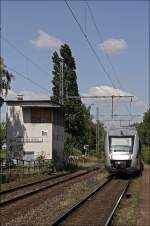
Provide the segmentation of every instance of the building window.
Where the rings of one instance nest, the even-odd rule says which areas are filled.
[[[47,133],[49,132],[45,131],[42,130],[41,133],[42,136],[47,136]]]
[[[51,115],[51,109],[49,108],[45,108],[39,107],[41,108],[35,107],[31,107],[33,108],[24,108],[23,111],[23,115],[24,123],[50,123],[52,122]]]

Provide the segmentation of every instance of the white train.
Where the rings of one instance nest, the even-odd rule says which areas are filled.
[[[132,174],[137,172],[141,172],[143,167],[141,159],[141,145],[137,130],[135,128],[131,127],[127,127],[123,128],[118,128],[109,130],[106,135],[105,146],[105,166],[107,170],[111,173],[121,173]]]

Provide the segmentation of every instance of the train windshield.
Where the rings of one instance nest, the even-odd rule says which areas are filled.
[[[110,137],[110,151],[113,152],[119,152],[132,153],[133,149],[133,137]]]

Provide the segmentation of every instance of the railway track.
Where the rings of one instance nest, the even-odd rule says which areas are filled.
[[[130,183],[130,180],[113,179],[111,176],[108,180],[98,187],[88,195],[76,204],[66,212],[62,215],[57,218],[50,226],[63,226],[61,225],[69,226],[74,225],[78,226],[83,225],[100,225],[109,226],[118,206],[128,187]]]
[[[0,192],[0,207],[3,207],[14,202],[22,199],[37,193],[53,187],[59,185],[63,183],[74,179],[91,173],[100,169],[97,168],[96,168],[83,172],[78,172],[60,175],[49,178],[43,179],[35,182],[29,183],[19,186],[9,189],[5,190]]]

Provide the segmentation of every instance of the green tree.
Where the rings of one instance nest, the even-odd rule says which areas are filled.
[[[144,115],[143,122],[135,124],[136,127],[140,135],[140,137],[142,144],[146,146],[149,145],[150,145],[150,110],[148,110],[148,111],[144,113]]]
[[[144,113],[144,115],[143,122],[134,124],[134,125],[137,129],[139,133],[141,142],[142,144],[142,157],[145,163],[146,163],[150,164],[150,110],[148,110],[148,111]]]
[[[0,148],[1,150],[3,143],[4,145],[6,134],[6,125],[3,121],[0,125]]]
[[[60,46],[60,51],[58,54],[55,50],[52,57],[53,65],[53,72],[52,70],[53,78],[52,82],[53,86],[52,89],[53,93],[52,100],[60,103],[61,87],[60,88],[62,76],[61,73],[61,64],[63,64],[63,95],[64,103],[65,125],[65,149],[69,154],[69,149],[72,151],[73,147],[82,150],[84,144],[89,144],[91,149],[95,149],[95,141],[96,141],[95,137],[96,127],[91,116],[90,112],[90,108],[88,108],[83,104],[79,93],[77,81],[76,68],[75,60],[72,54],[70,47],[66,44]],[[74,96],[77,98],[66,98],[70,96]]]
[[[66,44],[65,44],[60,47],[60,57],[57,52],[54,52],[53,57],[52,55],[53,65],[53,72],[52,70],[53,78],[52,82],[53,86],[53,89],[52,87],[53,93],[52,100],[59,102],[60,94],[60,83],[61,75],[60,64],[62,61],[63,65],[63,80],[64,88],[63,92],[64,94],[63,98],[64,96],[65,122],[65,132],[69,133],[72,137],[75,137],[77,142],[75,143],[78,144],[81,148],[82,144],[82,140],[81,137],[84,137],[84,119],[82,107],[82,102],[79,95],[78,86],[77,81],[75,59],[74,61],[70,47]],[[67,96],[76,96],[80,98],[78,99],[68,99]]]
[[[52,82],[53,86],[52,89],[53,93],[53,97],[52,95],[51,100],[56,101],[54,102],[59,102],[60,94],[60,77],[61,79],[60,66],[61,60],[57,52],[55,51],[53,54],[52,58],[53,64],[53,72],[52,70],[53,78]]]
[[[8,71],[5,66],[4,61],[2,57],[0,57],[0,149],[1,151],[4,140],[5,128],[3,124],[2,122],[1,124],[1,108],[4,100],[3,98],[7,96],[8,91],[10,88],[10,84],[13,77],[14,79],[14,76],[10,73]]]
[[[11,79],[14,77],[11,73],[9,73],[5,66],[4,61],[2,57],[0,57],[0,96],[2,101],[2,97],[5,97],[7,95],[8,91],[10,88]]]

